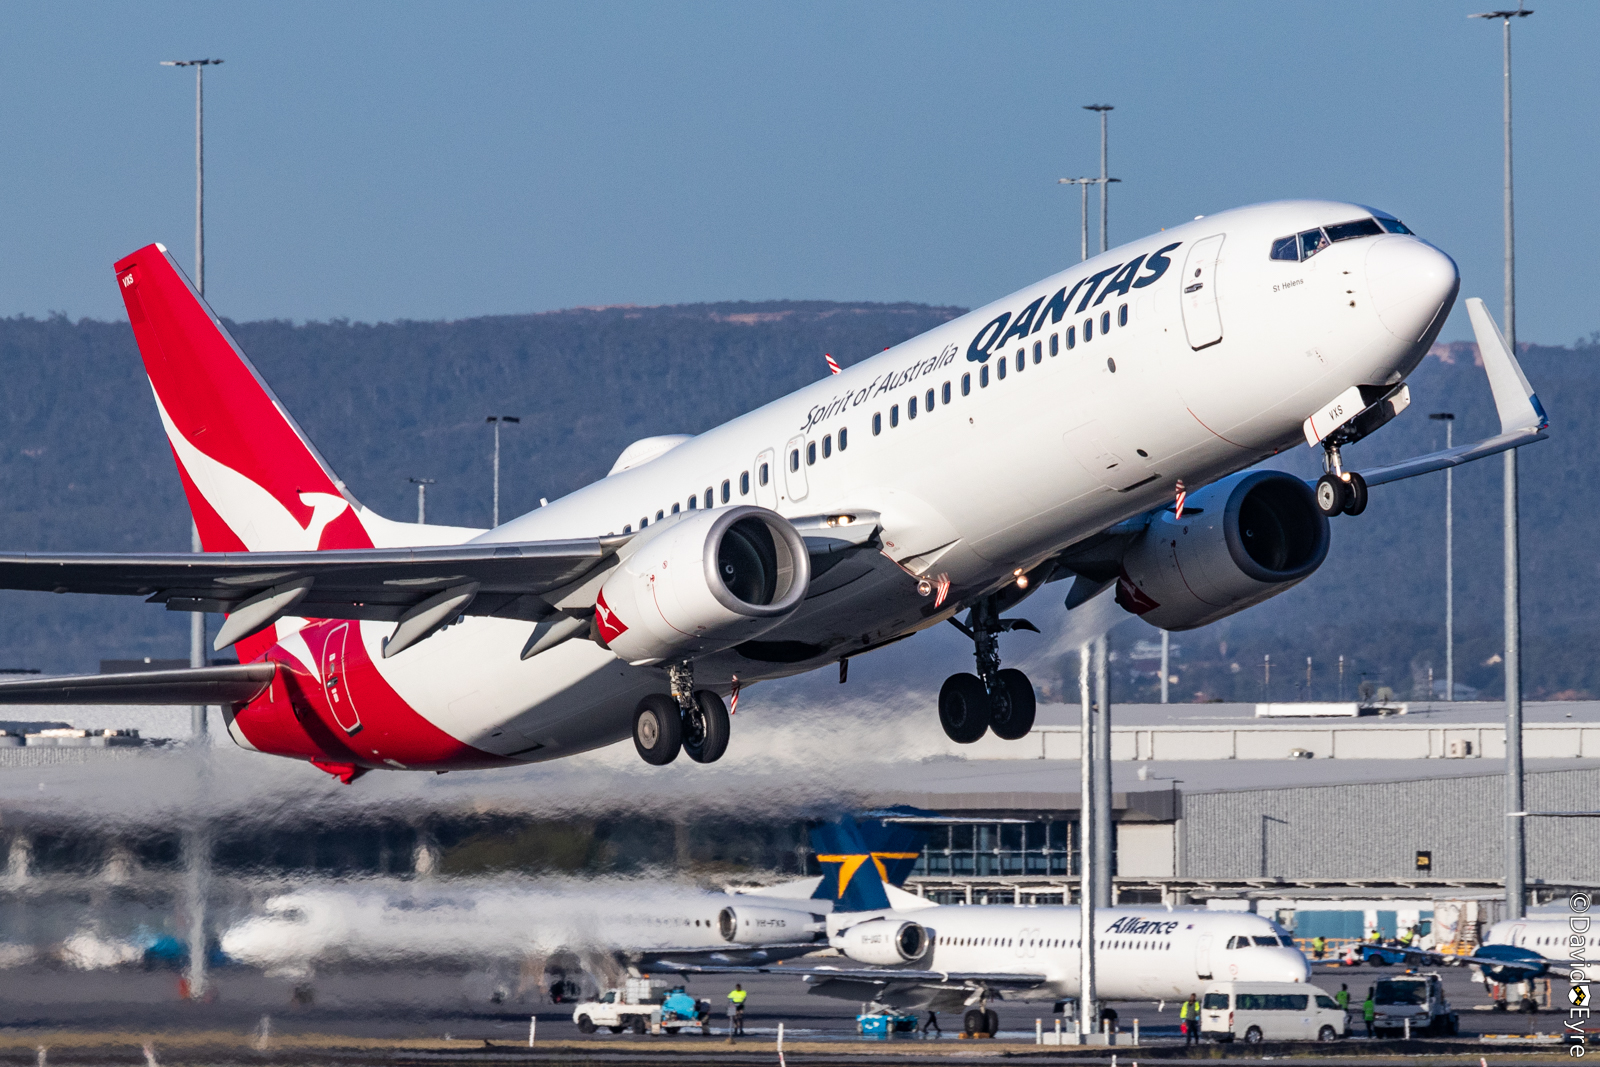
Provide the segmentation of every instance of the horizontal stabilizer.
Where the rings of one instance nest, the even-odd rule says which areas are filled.
[[[244,704],[263,692],[272,682],[278,667],[270,661],[244,664],[157,671],[32,678],[0,682],[0,704],[19,705],[154,705],[159,706]]]

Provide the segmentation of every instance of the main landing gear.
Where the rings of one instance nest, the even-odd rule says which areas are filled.
[[[1332,439],[1324,442],[1324,465],[1326,473],[1317,481],[1314,492],[1317,507],[1329,518],[1342,513],[1353,516],[1359,515],[1365,510],[1368,500],[1368,487],[1362,476],[1355,471],[1343,471],[1338,443]]]
[[[939,700],[940,721],[947,735],[955,742],[965,744],[976,743],[989,729],[1004,740],[1017,740],[1027,735],[1035,722],[1036,699],[1031,682],[1023,672],[1015,669],[1001,669],[997,638],[999,633],[1016,629],[1039,631],[1030,621],[1018,619],[1000,619],[992,599],[985,599],[971,609],[966,626],[953,619],[949,620],[974,641],[977,675],[961,673],[950,676],[941,689]]]
[[[661,766],[671,763],[682,750],[695,762],[709,764],[717,761],[725,753],[730,733],[729,715],[722,698],[709,690],[694,690],[692,668],[688,663],[669,667],[673,695],[651,694],[641,700],[634,713],[633,738],[637,752],[649,764]]]

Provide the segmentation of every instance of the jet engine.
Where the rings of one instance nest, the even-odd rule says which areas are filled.
[[[874,919],[851,926],[835,935],[832,940],[833,945],[849,958],[858,962],[871,965],[893,965],[913,961],[923,956],[928,949],[929,939],[926,929],[916,922]]]
[[[723,939],[731,943],[754,945],[804,942],[818,939],[823,929],[823,917],[800,911],[742,905],[723,907],[718,918],[719,931]]]
[[[1330,541],[1328,518],[1316,506],[1312,489],[1297,477],[1278,471],[1259,471],[1232,476],[1188,496],[1181,520],[1172,507],[1160,511],[1124,554],[1115,600],[1124,609],[1165,630],[1180,631],[1203,626],[1281,593],[1311,575],[1326,558]]]
[[[808,589],[811,568],[804,540],[791,524],[773,511],[750,506],[691,513],[654,533],[631,554],[603,584],[596,602],[596,630],[603,644],[628,663],[640,666],[703,656],[752,639],[779,625],[798,608]]]

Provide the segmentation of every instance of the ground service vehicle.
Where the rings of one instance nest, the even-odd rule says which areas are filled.
[[[1347,1015],[1329,995],[1314,986],[1303,983],[1259,982],[1223,982],[1209,985],[1202,1001],[1201,1033],[1218,1042],[1230,1042],[1236,1039],[1252,1044],[1268,1040],[1307,1040],[1332,1041],[1348,1034]]]
[[[1401,1036],[1409,1020],[1411,1035],[1454,1035],[1459,1029],[1458,1016],[1451,1008],[1445,996],[1439,974],[1413,971],[1378,981],[1374,988],[1375,1014],[1374,1029],[1378,1036]]]
[[[581,1032],[591,1034],[603,1026],[615,1034],[629,1028],[637,1035],[660,1030],[674,1035],[682,1028],[702,1026],[701,1018],[664,1010],[662,993],[667,988],[665,983],[648,978],[629,978],[623,987],[607,991],[595,1000],[578,1003],[573,1010],[573,1019]]]

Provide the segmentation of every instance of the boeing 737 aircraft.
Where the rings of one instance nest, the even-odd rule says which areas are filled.
[[[986,1003],[998,999],[1062,1001],[1079,997],[1081,918],[1077,906],[940,906],[882,882],[874,865],[850,856],[818,857],[839,885],[838,902],[826,919],[829,944],[837,953],[861,966],[811,965],[798,961],[770,966],[679,963],[668,958],[657,962],[658,969],[711,974],[768,973],[804,977],[814,994],[896,1008],[941,1011],[970,1010],[965,1029],[995,1031]],[[1304,982],[1310,979],[1310,965],[1286,931],[1259,915],[1197,908],[1096,907],[1095,991],[1102,1000],[1181,999],[1212,981]]]
[[[1025,736],[1034,720],[1034,687],[1020,671],[1001,668],[998,636],[1033,624],[1004,614],[1048,582],[1073,577],[1069,607],[1115,585],[1118,604],[1169,631],[1202,626],[1289,589],[1317,570],[1329,551],[1329,516],[1361,514],[1369,488],[1541,439],[1547,420],[1480,301],[1468,301],[1503,430],[1487,440],[1360,474],[1344,467],[1340,449],[1383,425],[1409,403],[1405,380],[1433,343],[1458,293],[1456,264],[1389,214],[1350,203],[1288,200],[1205,216],[1099,255],[697,436],[649,437],[624,449],[607,477],[489,531],[393,522],[362,506],[321,458],[163,248],[152,244],[116,263],[116,277],[205,551],[200,554],[28,554],[0,556],[0,588],[142,596],[171,610],[226,613],[215,646],[236,645],[241,665],[136,675],[33,679],[0,684],[2,702],[220,704],[238,745],[312,763],[348,782],[371,769],[453,770],[546,761],[630,738],[646,762],[717,761],[729,740],[725,699],[750,683],[836,664],[948,621],[973,640],[977,672],[951,675],[938,698],[942,727],[958,742]],[[1286,473],[1246,469],[1302,440],[1323,451],[1327,473],[1313,487]]]

